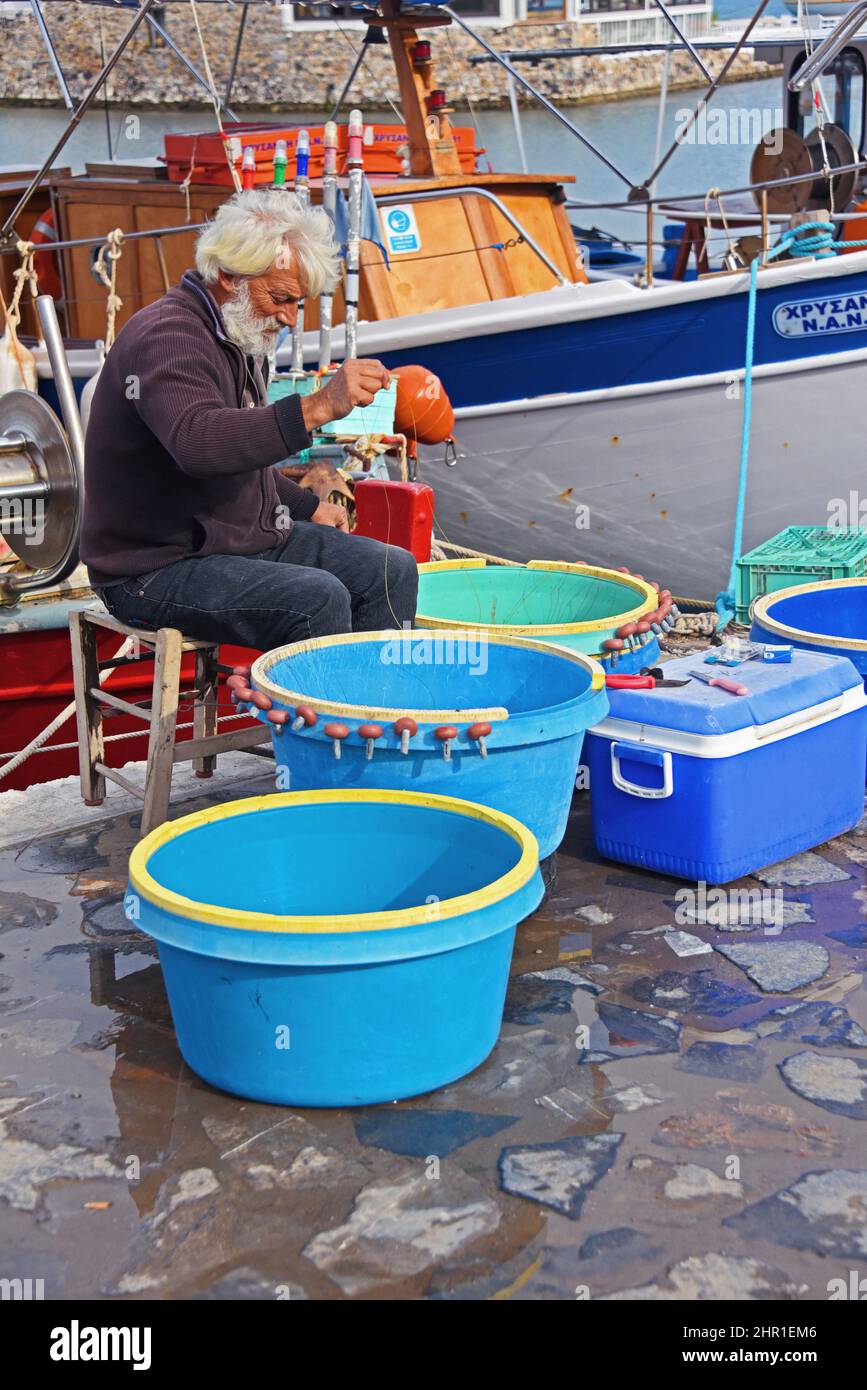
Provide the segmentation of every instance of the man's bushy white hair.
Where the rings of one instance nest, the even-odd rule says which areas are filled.
[[[331,219],[323,209],[305,206],[295,194],[282,189],[253,189],[239,192],[220,206],[213,219],[200,233],[196,247],[196,267],[207,284],[216,283],[220,269],[230,274],[253,276],[264,274],[274,265],[284,263],[287,251],[291,252],[306,295],[313,298],[335,285],[339,277],[339,259]]]

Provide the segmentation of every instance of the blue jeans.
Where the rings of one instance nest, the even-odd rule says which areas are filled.
[[[111,613],[125,623],[153,630],[162,627],[178,628],[187,636],[265,650],[293,642],[343,632],[401,628],[414,620],[418,581],[416,561],[409,551],[314,523],[296,521],[285,540],[272,549],[252,555],[214,555],[184,559],[160,569],[102,588],[99,593]]]

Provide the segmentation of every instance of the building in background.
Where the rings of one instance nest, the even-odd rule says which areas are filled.
[[[466,18],[482,25],[504,25],[569,22],[580,25],[585,30],[584,41],[611,44],[665,41],[673,32],[653,0],[451,0],[451,7]],[[283,5],[281,14],[286,33],[318,27],[328,29],[338,24],[343,28],[367,28],[350,5],[296,5]],[[708,34],[712,28],[712,0],[670,0],[680,28],[690,38]]]

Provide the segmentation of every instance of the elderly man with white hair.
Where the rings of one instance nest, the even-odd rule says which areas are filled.
[[[93,585],[115,617],[145,628],[176,627],[192,636],[262,649],[302,639],[345,631],[401,628],[415,618],[417,567],[410,552],[347,533],[346,513],[284,477],[273,465],[311,445],[311,431],[370,401],[389,378],[381,362],[348,360],[324,388],[306,397],[291,395],[267,404],[268,357],[282,326],[294,326],[300,299],[314,297],[336,281],[338,262],[328,216],[283,190],[250,190],[228,199],[198,238],[195,266],[161,300],[138,311],[122,329],[103,366],[91,406],[85,446],[85,501],[81,549]]]

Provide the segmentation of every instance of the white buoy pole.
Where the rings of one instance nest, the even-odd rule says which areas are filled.
[[[357,358],[357,341],[361,216],[363,180],[363,122],[360,110],[354,110],[350,113],[349,128],[348,176],[348,239],[346,259],[345,322],[346,358]]]
[[[309,156],[310,146],[309,133],[305,128],[298,131],[296,150],[296,170],[294,190],[297,197],[304,206],[309,205]],[[292,357],[292,373],[301,375],[304,371],[303,337],[304,333],[304,300],[298,303],[296,324],[293,330]]]
[[[333,120],[325,124],[324,135],[323,206],[334,224],[338,191],[337,180],[337,124]],[[323,371],[331,364],[331,342],[333,315],[333,292],[329,289],[320,295],[319,370]]]

